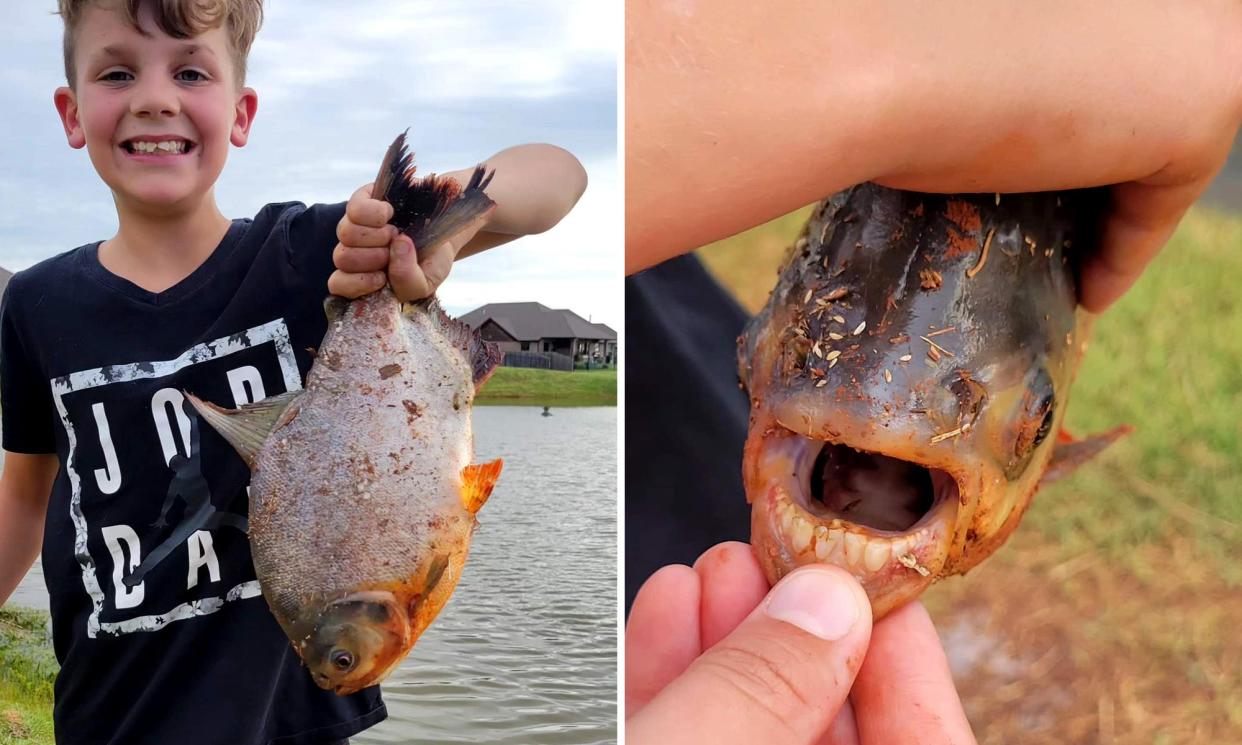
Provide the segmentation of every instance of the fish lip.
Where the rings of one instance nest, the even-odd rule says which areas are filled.
[[[827,563],[841,567],[863,582],[878,617],[903,600],[912,598],[939,576],[947,561],[959,508],[962,489],[961,478],[937,467],[878,450],[865,449],[840,439],[814,439],[781,427],[779,431],[763,435],[753,501],[752,534],[757,546],[761,543],[777,577],[804,563]],[[820,452],[828,443],[898,459],[927,469],[932,475],[935,497],[932,505],[911,527],[901,531],[886,531],[838,517],[827,517],[810,510],[810,470]],[[886,547],[888,555],[878,567],[868,561],[881,553]],[[797,524],[799,520],[810,525],[812,537],[807,544],[806,529]],[[854,545],[847,551],[846,542]],[[801,542],[795,537],[801,531]]]

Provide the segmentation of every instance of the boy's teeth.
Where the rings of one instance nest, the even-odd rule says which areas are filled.
[[[132,146],[133,150],[138,153],[147,153],[149,154],[157,152],[175,154],[179,154],[185,151],[186,143],[183,141],[163,141],[158,143],[142,141],[133,141]]]

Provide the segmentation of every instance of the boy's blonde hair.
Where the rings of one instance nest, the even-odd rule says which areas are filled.
[[[145,4],[152,5],[156,22],[160,29],[171,37],[181,39],[190,38],[206,31],[224,26],[229,37],[239,86],[244,83],[247,57],[256,34],[263,21],[263,0],[58,0],[58,12],[65,24],[64,39],[64,57],[66,77],[71,87],[76,85],[75,34],[83,11],[90,5],[117,7],[136,30],[145,34],[138,22],[138,10]]]

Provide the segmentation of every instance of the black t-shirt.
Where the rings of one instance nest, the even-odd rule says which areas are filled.
[[[191,422],[182,390],[222,404],[239,405],[300,387],[327,326],[323,306],[342,205],[306,207],[296,203],[266,206],[253,220],[237,220],[205,263],[171,289],[153,294],[105,270],[97,259],[98,244],[88,244],[12,276],[0,312],[0,387],[4,449],[20,453],[57,453],[60,464],[46,518],[41,562],[50,597],[55,652],[62,667],[56,681],[54,719],[58,743],[139,745],[143,743],[311,745],[347,737],[386,718],[378,686],[344,697],[317,688],[261,598],[246,537],[248,468],[220,436]]]
[[[626,279],[626,554],[626,612],[642,583],[661,566],[674,563],[692,564],[703,551],[724,540],[749,540],[749,511],[741,481],[741,461],[749,415],[746,397],[737,385],[736,340],[748,317],[705,271],[698,259],[687,254]]]

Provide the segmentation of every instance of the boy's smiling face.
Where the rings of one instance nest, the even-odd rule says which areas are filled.
[[[117,197],[118,208],[164,213],[192,210],[209,194],[227,159],[229,145],[244,146],[257,105],[256,93],[238,85],[228,37],[222,28],[214,28],[187,40],[171,37],[160,30],[147,4],[137,16],[146,36],[138,31],[112,6],[105,2],[88,7],[78,28],[75,46],[77,72],[74,89],[59,88],[54,98],[72,148],[86,147],[96,171]]]

